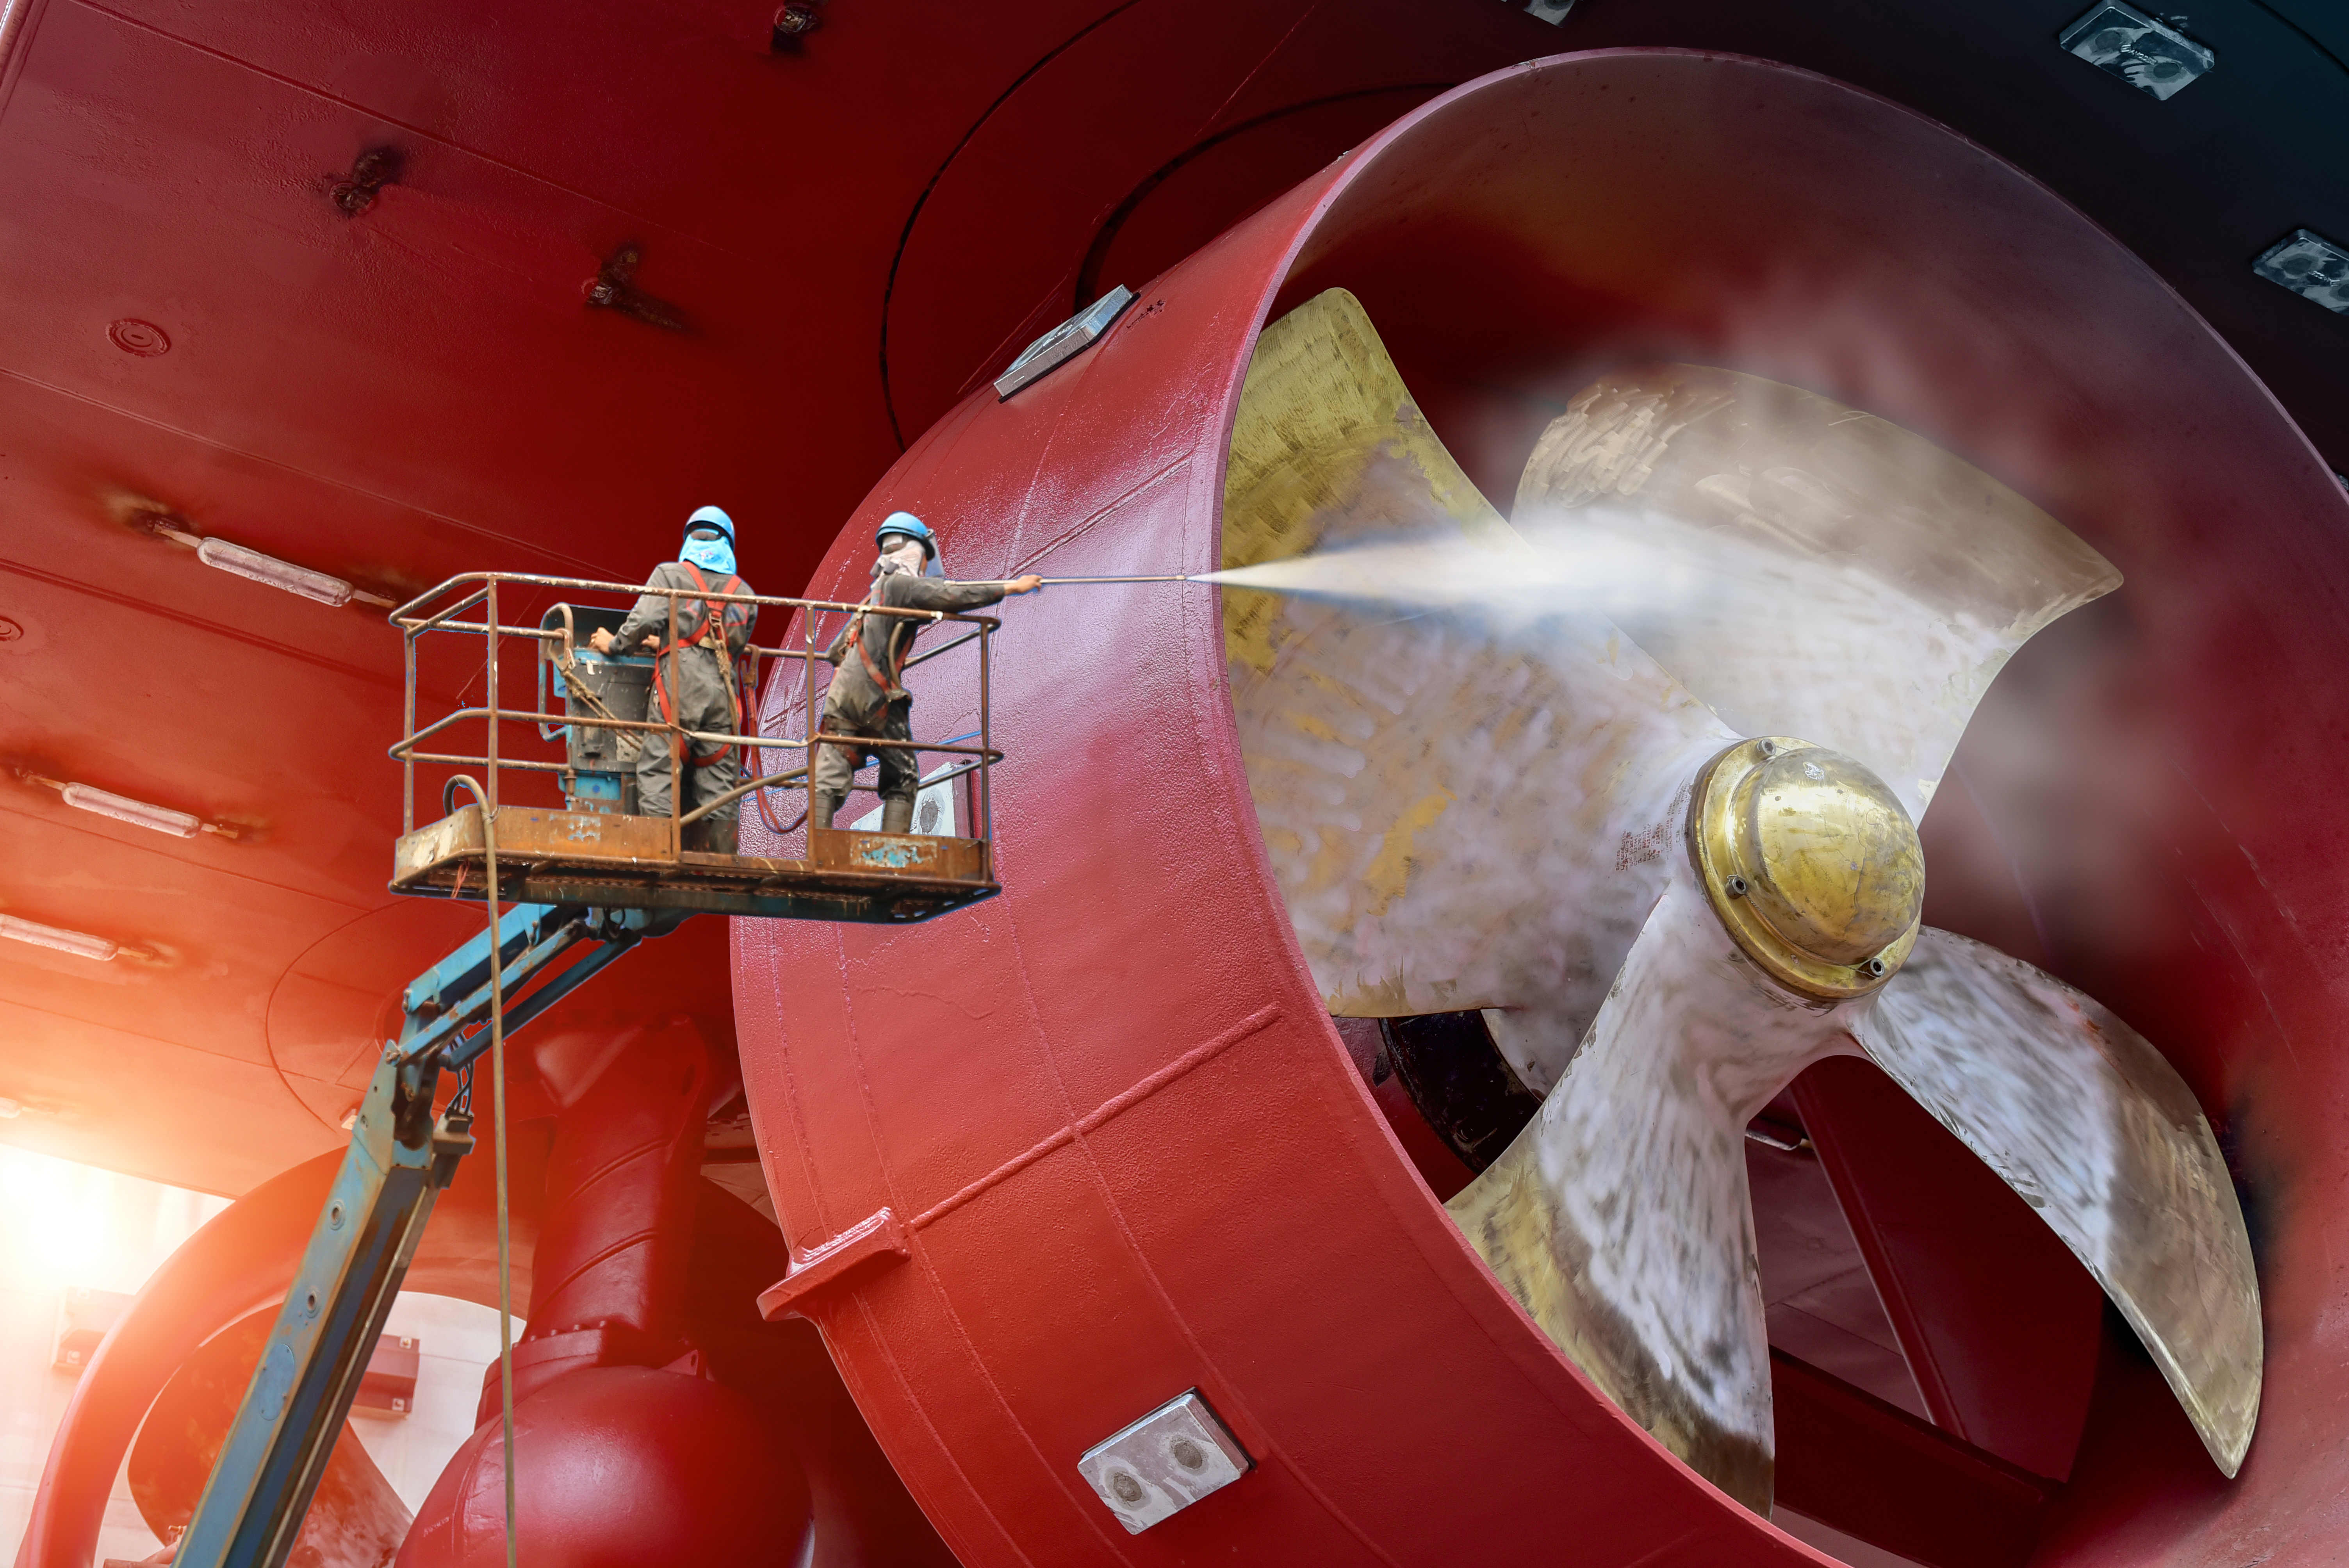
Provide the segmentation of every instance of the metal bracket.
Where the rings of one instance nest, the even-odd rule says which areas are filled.
[[[890,1208],[885,1207],[820,1246],[794,1256],[792,1272],[757,1298],[761,1315],[770,1321],[800,1315],[811,1296],[864,1279],[910,1256],[911,1231]]]

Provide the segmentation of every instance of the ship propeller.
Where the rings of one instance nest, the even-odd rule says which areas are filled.
[[[1353,296],[1332,289],[1262,334],[1234,428],[1224,504],[1225,619],[1234,704],[1263,839],[1306,959],[1333,1015],[1378,1017],[1485,1009],[1499,1050],[1543,1107],[1502,1156],[1448,1205],[1462,1231],[1534,1320],[1625,1411],[1725,1492],[1766,1513],[1775,1464],[1769,1360],[1742,1139],[1746,1122],[1809,1064],[1838,1053],[1872,1059],[2034,1208],[2135,1326],[2221,1471],[2236,1473],[2257,1418],[2262,1356],[2257,1280],[2224,1159],[2190,1090],[2152,1046],[2093,999],[2018,959],[1920,923],[1926,867],[1915,827],[1990,679],[2032,634],[2120,583],[2104,558],[2018,494],[1903,429],[1814,395],[1733,372],[1676,365],[1611,374],[1577,397],[1540,438],[1505,522],[1436,439]]]

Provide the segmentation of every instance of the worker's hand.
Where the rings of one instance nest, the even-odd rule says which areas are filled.
[[[611,653],[615,640],[610,631],[605,628],[599,627],[594,630],[590,638],[591,646],[598,653],[607,655]]]
[[[1043,585],[1043,580],[1040,574],[1030,573],[1006,583],[1005,589],[1007,595],[1021,594],[1037,591]]]

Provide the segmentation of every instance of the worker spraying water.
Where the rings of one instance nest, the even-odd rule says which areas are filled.
[[[864,755],[878,757],[883,833],[909,832],[921,779],[916,751],[896,748],[866,748],[856,743],[867,739],[910,742],[911,696],[902,685],[903,670],[922,624],[905,616],[867,614],[860,608],[823,655],[837,668],[825,696],[823,721],[815,747],[812,827],[831,829]],[[919,518],[901,510],[886,516],[876,531],[873,582],[865,606],[947,614],[978,609],[1049,586],[1184,583],[1370,597],[1387,596],[1385,589],[1340,571],[1310,583],[1278,576],[1257,583],[1262,568],[1196,574],[1169,573],[1052,577],[1030,573],[1001,582],[955,582],[936,575],[937,546],[934,531]]]
[[[920,624],[905,616],[869,614],[857,611],[825,655],[838,669],[827,691],[814,759],[811,828],[830,829],[866,748],[855,743],[863,738],[910,742],[910,696],[902,684],[903,670]],[[941,614],[964,612],[993,605],[1007,596],[1035,592],[1045,581],[1033,573],[1006,582],[955,582],[924,575],[937,553],[935,535],[917,516],[902,511],[891,513],[875,531],[876,557],[867,606]],[[909,832],[920,781],[916,752],[898,748],[877,748],[883,832]]]

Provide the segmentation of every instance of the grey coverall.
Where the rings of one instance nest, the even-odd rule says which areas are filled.
[[[910,741],[910,696],[901,686],[903,667],[916,636],[926,623],[905,617],[867,614],[852,623],[861,629],[854,645],[844,633],[829,655],[838,665],[824,699],[823,732]],[[895,608],[959,614],[1000,603],[1006,592],[1002,583],[959,583],[917,575],[891,562],[875,562],[876,583],[870,602]],[[921,773],[916,751],[879,748],[879,792],[884,804],[884,830],[903,831],[908,828]],[[849,792],[859,748],[823,745],[814,762],[814,826],[826,826]]]
[[[615,637],[615,653],[630,653],[647,639],[661,650],[656,665],[656,693],[647,718],[664,718],[702,733],[740,733],[727,668],[747,644],[758,606],[743,604],[709,605],[691,596],[676,599],[676,624],[682,647],[669,649],[670,599],[648,593],[639,598]],[[636,768],[638,813],[648,816],[669,816],[676,756],[665,738],[646,731]],[[702,748],[688,762],[681,810],[688,811],[732,788],[740,780],[737,749]],[[688,830],[687,844],[730,854],[737,841],[738,802],[730,802]],[[655,568],[647,588],[695,590],[695,568],[672,561]],[[700,585],[713,593],[751,593],[740,578],[702,571]],[[721,609],[725,660],[716,651],[717,632],[709,611]]]

